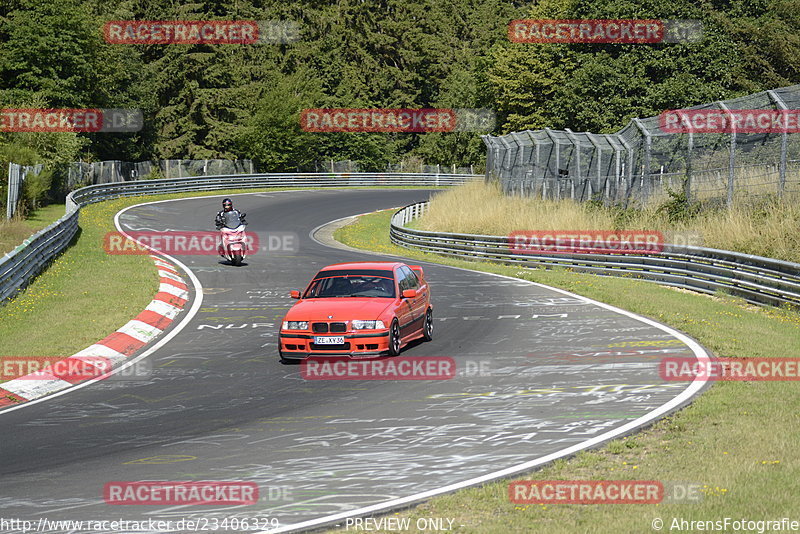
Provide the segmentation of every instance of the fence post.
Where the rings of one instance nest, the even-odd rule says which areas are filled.
[[[731,130],[730,137],[729,164],[729,169],[727,189],[727,197],[726,204],[729,209],[733,206],[735,172],[735,154],[737,137],[736,128],[736,122],[731,111],[725,103],[721,101],[716,103],[726,112],[729,117]]]
[[[624,206],[626,209],[632,192],[633,172],[633,166],[634,150],[631,144],[629,144],[621,135],[616,134],[619,141],[627,151],[627,160],[623,165],[625,168],[622,173],[625,187],[624,198],[625,199]]]
[[[516,132],[512,132],[511,134],[518,149],[517,157],[518,163],[516,161],[514,167],[517,168],[522,169],[525,162],[524,157],[524,146],[520,139],[520,134]],[[525,178],[527,175],[527,173],[523,171],[522,177],[518,173],[516,177],[520,184],[519,191],[521,197],[525,194]]]
[[[531,180],[530,195],[534,196],[537,188],[538,175],[539,173],[540,144],[532,134],[531,130],[525,130],[525,133],[531,141],[533,148],[532,158],[534,158],[531,167]],[[544,173],[542,173],[542,184],[544,179]]]
[[[615,195],[619,191],[621,175],[623,169],[621,166],[621,150],[618,142],[613,140],[619,136],[609,134],[605,134],[606,139],[613,148],[615,156]],[[606,183],[606,200],[612,200],[609,189],[609,182],[607,178]]]
[[[6,218],[10,219],[13,217],[16,206],[16,202],[19,173],[19,165],[9,162],[8,173],[7,209]]]
[[[601,176],[602,172],[602,148],[595,138],[595,134],[587,133],[587,137],[592,144],[596,155],[597,167],[596,165],[597,175],[597,180],[598,186],[602,188],[601,182],[602,178]],[[590,191],[594,191],[591,185],[591,180],[589,177],[589,173],[587,173],[587,180],[590,186]]]
[[[565,131],[573,145],[573,150],[575,155],[576,167],[576,173],[571,178],[571,196],[572,200],[575,200],[575,192],[578,186],[576,182],[582,179],[581,168],[581,155],[580,144],[577,137],[571,129],[565,127]]]
[[[686,160],[686,179],[684,188],[687,204],[691,203],[692,199],[692,155],[694,147],[694,143],[693,128],[688,118],[685,114],[681,113],[682,122],[686,125],[688,133]]]
[[[782,133],[781,146],[781,150],[779,174],[778,196],[781,197],[785,189],[786,171],[787,170],[788,134],[787,128],[784,128]],[[788,107],[781,97],[773,90],[768,90],[767,94],[780,109],[785,112],[788,112]]]
[[[641,188],[642,194],[642,206],[650,196],[651,182],[651,156],[652,144],[651,135],[638,117],[633,119],[645,139],[645,154]]]
[[[561,191],[560,176],[560,145],[558,139],[553,136],[549,127],[544,129],[554,146],[555,152],[555,170],[556,168],[555,177],[555,193],[553,197],[556,200],[560,200],[561,196],[560,191]]]
[[[507,194],[509,190],[513,191],[513,185],[511,180],[513,168],[513,160],[511,157],[511,146],[504,136],[495,138],[502,143],[504,148],[503,155],[500,165],[500,180],[503,192]],[[508,174],[506,171],[505,163],[507,156],[511,163]]]
[[[493,167],[494,152],[493,149],[492,136],[488,135],[481,135],[481,139],[482,139],[486,147],[486,162],[484,182],[489,183],[490,182],[491,170]],[[403,163],[401,160],[401,173]]]

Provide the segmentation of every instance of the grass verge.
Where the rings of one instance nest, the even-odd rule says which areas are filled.
[[[781,201],[774,198],[754,199],[737,204],[731,209],[709,209],[696,212],[690,209],[682,209],[679,204],[669,202],[639,210],[604,207],[595,203],[578,203],[570,201],[544,201],[536,198],[507,196],[503,194],[498,185],[477,181],[453,188],[433,196],[428,210],[415,227],[426,230],[496,235],[508,235],[511,231],[540,230],[552,231],[599,230],[653,230],[662,232],[666,242],[678,244],[692,244],[735,251],[791,261],[800,262],[800,193],[789,194]]]
[[[65,212],[65,204],[51,204],[37,210],[24,219],[18,218],[14,218],[0,222],[0,255],[5,254],[11,251],[25,240],[36,232],[44,228],[59,219]]]
[[[558,461],[534,473],[439,497],[393,516],[411,519],[412,526],[420,517],[452,518],[458,532],[493,533],[657,532],[652,526],[657,517],[664,522],[661,530],[689,532],[702,530],[679,521],[749,520],[796,519],[795,481],[800,473],[800,430],[800,385],[796,382],[720,382],[701,395],[692,405],[630,437],[611,442],[603,448],[578,454],[574,458]],[[558,287],[647,316],[685,332],[721,357],[800,357],[800,313],[754,306],[726,296],[710,297],[667,288],[643,281],[575,273],[565,269],[531,270],[491,263],[474,263],[410,250],[390,244],[388,234],[390,210],[361,217],[357,222],[337,230],[333,237],[349,246],[470,269],[503,274]],[[550,480],[616,479],[690,483],[699,485],[701,501],[686,504],[588,505],[515,505],[508,500],[508,481],[521,479]]]

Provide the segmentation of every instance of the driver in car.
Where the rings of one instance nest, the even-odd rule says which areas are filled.
[[[388,295],[391,294],[391,286],[392,282],[390,280],[381,278],[369,278],[362,281],[357,290],[359,293],[364,292],[364,293],[372,291]]]

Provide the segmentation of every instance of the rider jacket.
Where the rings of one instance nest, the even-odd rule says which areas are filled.
[[[223,210],[218,212],[216,216],[215,223],[216,227],[218,230],[224,227],[231,229],[235,229],[241,225],[246,225],[245,216],[246,214],[234,209],[227,212]]]

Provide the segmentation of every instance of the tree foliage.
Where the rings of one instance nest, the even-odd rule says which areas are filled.
[[[434,134],[323,134],[302,132],[298,113],[306,107],[413,107],[489,108],[498,113],[496,133],[532,128],[570,128],[577,131],[611,132],[626,124],[630,118],[800,82],[800,0],[655,0],[541,1],[531,4],[500,0],[338,0],[335,4],[313,0],[191,0],[187,2],[155,0],[5,0],[0,6],[0,106],[140,108],[145,116],[144,130],[136,133],[30,134],[0,133],[0,146],[29,146],[45,162],[64,162],[77,159],[254,158],[262,170],[308,170],[315,161],[355,159],[365,168],[379,168],[412,156],[433,163],[467,165],[481,161],[485,150],[477,132]],[[599,44],[517,44],[507,40],[507,22],[517,18],[649,18],[702,20],[706,32],[701,43],[641,45]],[[118,45],[105,42],[101,29],[107,20],[292,20],[300,26],[300,39],[292,43],[241,45]]]

